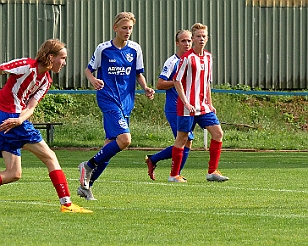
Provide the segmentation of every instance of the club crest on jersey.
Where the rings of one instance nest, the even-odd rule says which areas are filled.
[[[121,128],[126,129],[128,128],[128,124],[127,124],[126,120],[122,119],[121,118],[118,122]]]
[[[165,73],[169,70],[168,69],[166,65],[165,67],[164,65],[163,70],[162,72]]]
[[[126,57],[127,61],[132,62],[134,58],[133,55],[134,54],[129,53],[125,55],[127,56]]]

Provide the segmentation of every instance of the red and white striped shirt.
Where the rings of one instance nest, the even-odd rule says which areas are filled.
[[[9,113],[20,113],[26,106],[29,99],[33,97],[39,102],[45,95],[50,87],[52,80],[48,71],[43,74],[38,74],[38,63],[35,59],[27,58],[23,58],[21,59],[16,59],[6,63],[0,64],[0,70],[10,74],[8,80],[4,86],[0,91],[0,110]]]
[[[207,91],[209,86],[212,81],[212,54],[204,50],[204,54],[201,56],[198,55],[191,49],[182,56],[177,72],[174,77],[175,80],[182,83],[185,95],[191,105],[195,107],[195,111],[194,115],[200,115],[205,114],[211,112],[209,107],[209,103],[207,97]],[[180,116],[191,116],[191,114],[184,106],[182,101],[178,96],[177,105],[177,114]]]

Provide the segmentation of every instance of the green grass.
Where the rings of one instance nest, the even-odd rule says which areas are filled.
[[[170,171],[170,160],[160,162],[156,170],[157,181],[151,181],[147,175],[147,169],[143,161],[144,155],[150,152],[126,150],[114,157],[109,166],[94,186],[94,194],[98,201],[86,201],[78,197],[75,192],[78,185],[78,163],[93,156],[96,151],[75,151],[61,150],[56,152],[69,183],[73,202],[90,209],[94,210],[94,214],[61,214],[56,194],[48,176],[47,169],[29,152],[23,150],[23,178],[17,182],[1,186],[0,211],[0,245],[168,245],[307,245],[308,237],[306,230],[308,219],[308,184],[305,179],[308,175],[307,162],[308,152],[222,152],[220,166],[221,171],[231,179],[227,182],[221,183],[206,182],[205,178],[208,156],[207,151],[192,151],[185,168],[182,173],[188,180],[187,184],[167,183],[167,179]]]
[[[241,149],[306,150],[308,145],[308,97],[240,95],[213,93],[213,103],[217,110],[217,114],[220,121],[228,124],[221,124],[224,132],[223,148],[230,149]],[[35,122],[59,121],[64,125],[55,127],[55,140],[52,146],[65,147],[101,147],[104,141],[104,131],[101,120],[102,115],[96,103],[95,95],[73,95],[58,94],[46,96],[39,105],[32,119]],[[143,95],[136,95],[135,107],[132,113],[130,124],[132,139],[131,147],[143,147],[162,148],[172,145],[174,141],[171,131],[163,113],[165,98],[165,94],[157,94],[152,102]],[[194,132],[195,136],[193,148],[203,148],[203,130],[197,126]],[[45,136],[45,130],[41,133]]]

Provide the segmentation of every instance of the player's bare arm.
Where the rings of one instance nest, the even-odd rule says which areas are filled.
[[[154,98],[155,91],[151,88],[148,87],[146,83],[145,77],[141,74],[137,74],[137,81],[143,89],[145,91],[145,95],[151,100],[155,99]]]
[[[86,68],[84,73],[85,73],[86,78],[88,79],[93,86],[95,90],[99,90],[103,89],[104,85],[104,81],[101,80],[96,78],[91,71],[87,68]]]
[[[157,89],[160,90],[167,90],[174,87],[174,81],[167,81],[160,78],[159,78],[157,82]]]
[[[182,84],[178,81],[175,81],[174,84],[174,86],[177,91],[178,95],[182,101],[184,105],[191,113],[195,112],[195,107],[191,105],[187,99],[185,94],[184,91]]]
[[[209,85],[207,88],[207,99],[209,106],[210,110],[216,114],[216,108],[212,105],[211,90],[210,86]]]
[[[0,131],[4,131],[4,133],[6,133],[13,128],[18,126],[22,124],[24,121],[28,119],[33,115],[35,107],[37,106],[38,102],[36,99],[32,98],[31,98],[28,103],[26,108],[24,109],[23,109],[18,118],[9,118],[2,122],[0,126]]]

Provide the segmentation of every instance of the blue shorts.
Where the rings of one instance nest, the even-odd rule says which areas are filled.
[[[167,119],[172,130],[174,137],[175,138],[176,138],[177,132],[177,113],[167,112],[165,112],[166,119]],[[192,131],[190,131],[188,135],[188,140],[194,140],[194,135]]]
[[[112,110],[113,111],[104,112],[103,115],[103,119],[104,129],[106,134],[106,138],[112,140],[112,139],[116,139],[117,136],[124,133],[130,133],[129,124],[129,117],[125,117],[120,109],[118,111]]]
[[[178,131],[187,132],[193,131],[197,123],[202,129],[205,129],[207,126],[220,125],[220,123],[215,113],[213,112],[211,112],[209,113],[197,116],[178,116],[177,119],[177,129]]]
[[[2,151],[6,151],[15,155],[20,156],[21,156],[21,149],[25,144],[30,143],[37,143],[42,141],[43,139],[41,134],[40,131],[35,129],[32,123],[31,123],[27,120],[20,125],[14,128],[13,128],[5,134],[4,135],[4,131],[0,132],[0,157],[2,157]],[[8,113],[1,111],[0,112],[0,125],[5,119],[10,118],[17,118],[19,117],[19,113]]]

